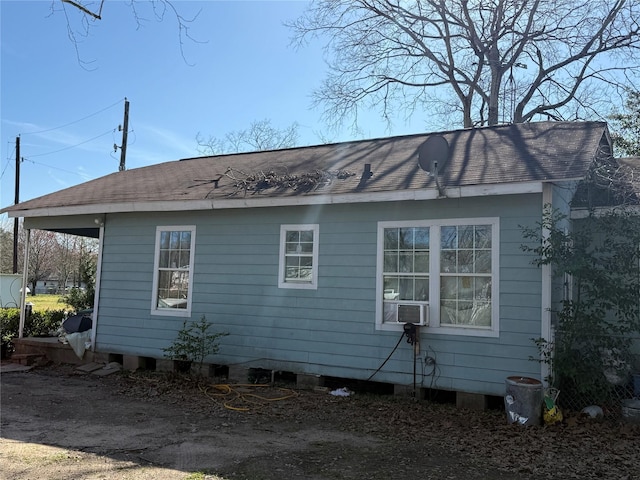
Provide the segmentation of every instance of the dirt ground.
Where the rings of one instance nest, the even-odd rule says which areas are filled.
[[[182,480],[381,479],[520,479],[575,478],[640,479],[640,427],[570,416],[563,424],[550,427],[524,427],[507,424],[504,411],[468,412],[452,406],[404,398],[356,393],[347,397],[332,396],[329,392],[295,390],[290,387],[214,386],[213,382],[197,382],[187,377],[156,373],[115,374],[105,377],[77,373],[72,367],[43,367],[25,373],[6,373],[1,376],[0,433],[0,477],[4,479],[178,479]]]

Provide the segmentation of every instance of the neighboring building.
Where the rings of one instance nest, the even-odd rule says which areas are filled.
[[[96,291],[94,343],[96,351],[161,358],[185,319],[205,316],[226,333],[214,363],[365,380],[411,385],[414,381],[414,348],[400,339],[405,321],[420,322],[416,375],[419,386],[502,396],[507,375],[544,377],[544,365],[529,359],[539,355],[532,338],[551,338],[551,308],[563,291],[554,287],[550,267],[534,267],[531,254],[523,253],[522,226],[536,226],[547,203],[568,214],[575,189],[594,163],[611,155],[609,132],[602,122],[568,123],[543,122],[472,129],[279,150],[188,159],[120,172],[4,209],[11,216],[24,217],[25,229],[39,228],[100,238],[100,253]]]

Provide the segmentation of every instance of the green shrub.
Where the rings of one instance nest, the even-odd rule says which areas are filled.
[[[76,311],[84,310],[89,308],[93,308],[95,292],[93,287],[85,289],[74,287],[67,294],[62,296],[59,301],[72,307]]]
[[[199,322],[188,322],[185,318],[182,329],[178,333],[177,337],[169,347],[163,349],[165,357],[174,360],[192,363],[196,363],[200,372],[206,356],[217,354],[219,347],[218,340],[220,337],[228,335],[228,333],[213,333],[208,330],[213,324],[205,319],[207,318],[203,314]]]
[[[65,316],[65,310],[48,310],[44,311],[34,311],[25,318],[25,322],[23,334],[24,337],[45,336],[58,329]],[[9,342],[14,338],[18,337],[19,332],[20,312],[19,308],[9,308],[5,309],[0,309],[0,329],[2,342]]]
[[[549,365],[551,372],[549,383],[563,392],[563,397],[579,409],[590,404],[603,405],[615,402],[618,394],[615,386],[620,378],[623,383],[632,363],[632,340],[640,331],[640,303],[638,293],[640,289],[640,219],[637,215],[623,211],[599,215],[591,215],[580,222],[574,222],[572,231],[564,228],[567,218],[548,206],[544,211],[543,221],[534,228],[523,228],[524,238],[534,241],[522,249],[535,254],[533,262],[537,265],[551,265],[556,276],[564,281],[567,291],[563,300],[552,311],[555,317],[555,337],[553,343],[543,338],[534,339],[541,353],[541,361]]]

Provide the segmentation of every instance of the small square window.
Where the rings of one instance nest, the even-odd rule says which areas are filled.
[[[318,252],[318,225],[281,225],[280,244],[279,288],[288,288],[313,289],[317,288]]]

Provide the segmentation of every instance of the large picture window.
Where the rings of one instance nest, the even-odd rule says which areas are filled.
[[[377,328],[389,330],[397,328],[406,320],[401,313],[410,309],[423,315],[423,320],[434,333],[445,333],[496,336],[498,332],[498,309],[497,305],[499,225],[496,218],[403,222],[380,222],[378,228],[378,304],[376,320]]]
[[[279,288],[302,288],[313,289],[317,288],[318,238],[318,225],[282,225],[280,235],[280,253]]]
[[[154,277],[152,313],[164,315],[189,316],[191,309],[192,285],[195,238],[195,226],[175,226],[173,227],[158,227],[156,233],[156,247],[154,267]]]

